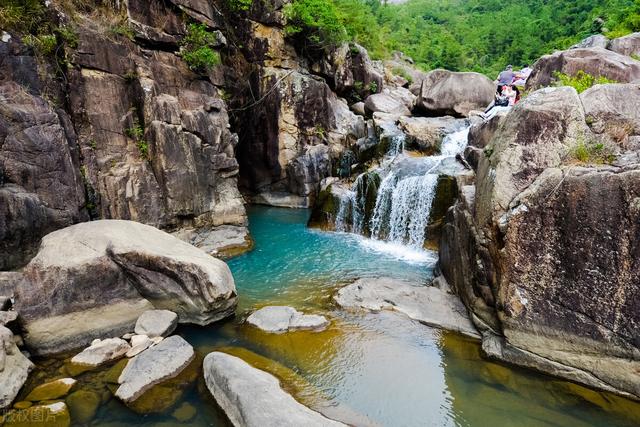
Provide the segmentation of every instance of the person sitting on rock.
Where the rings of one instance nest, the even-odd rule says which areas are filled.
[[[528,66],[525,66],[523,69],[518,72],[515,73],[515,80],[512,84],[517,87],[517,86],[524,87],[526,84],[526,82],[533,70]]]
[[[517,101],[518,97],[518,93],[514,88],[514,87],[510,85],[505,85],[502,90],[502,95],[507,98],[506,99],[507,106],[511,107],[515,105]]]
[[[512,65],[508,65],[506,69],[500,73],[496,81],[498,86],[497,93],[501,94],[503,87],[510,85],[513,83],[515,76]]]

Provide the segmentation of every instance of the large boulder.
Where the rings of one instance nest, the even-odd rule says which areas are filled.
[[[604,77],[617,82],[626,83],[640,79],[640,62],[627,56],[601,48],[580,48],[560,51],[542,57],[534,64],[532,73],[527,82],[527,90],[533,90],[555,83],[555,73],[561,73],[573,76],[581,71],[596,77]]]
[[[0,409],[7,408],[14,400],[23,386],[34,366],[20,351],[15,343],[13,333],[7,328],[0,326]]]
[[[483,351],[490,357],[531,368],[593,387],[640,399],[640,376],[631,373],[640,370],[640,310],[638,305],[640,292],[640,227],[640,167],[637,162],[623,166],[599,165],[588,159],[579,162],[572,154],[577,147],[599,146],[599,135],[593,133],[587,122],[595,132],[612,120],[633,125],[640,116],[633,102],[625,106],[630,90],[622,85],[595,86],[580,97],[572,88],[546,88],[530,94],[495,126],[487,124],[486,135],[479,138],[483,146],[475,184],[459,180],[460,196],[453,209],[449,210],[440,245],[440,269],[472,314],[472,318],[483,334]]]
[[[583,92],[580,96],[588,123],[592,130],[599,134],[606,133],[620,142],[630,135],[640,135],[640,84],[608,84],[604,85],[597,85]]]
[[[377,112],[385,113],[400,116],[411,116],[411,111],[403,101],[390,95],[390,94],[379,93],[369,96],[365,101],[365,112],[370,115]]]
[[[428,73],[422,82],[421,90],[416,103],[416,107],[427,115],[435,116],[448,115],[459,117],[467,117],[472,110],[484,110],[494,99],[496,87],[490,79],[482,74],[470,72],[453,72],[445,70],[435,70]]]
[[[449,116],[444,117],[401,117],[399,121],[399,126],[406,135],[406,140],[405,147],[409,149],[415,149],[430,155],[438,152],[443,139],[446,135],[459,130],[469,122],[464,119],[459,119]]]
[[[588,37],[584,39],[580,42],[572,46],[571,45],[571,49],[592,48],[607,48],[609,43],[609,39],[605,36],[601,34],[597,34]]]
[[[255,368],[245,362],[240,358],[219,352],[213,352],[206,356],[203,365],[206,385],[218,404],[223,410],[233,425],[239,427],[292,427],[302,426],[317,427],[345,426],[345,424],[331,420],[299,403],[282,389],[279,380],[270,374]]]
[[[623,37],[617,38],[610,41],[607,47],[610,50],[626,56],[635,56],[637,60],[640,55],[640,32],[636,32]]]
[[[138,223],[119,220],[104,220],[78,224],[52,233],[43,238],[38,255],[23,269],[23,278],[16,289],[16,309],[21,315],[26,331],[26,342],[36,354],[49,354],[68,350],[86,345],[96,337],[119,336],[132,330],[139,316],[146,311],[153,308],[170,310],[178,314],[180,322],[204,325],[231,315],[235,309],[236,297],[234,281],[226,264],[156,228]]]

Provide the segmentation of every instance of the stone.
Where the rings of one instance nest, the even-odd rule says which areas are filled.
[[[356,114],[362,116],[366,116],[366,112],[365,103],[361,101],[355,103],[350,107],[352,111]]]
[[[608,134],[617,145],[625,145],[629,136],[640,135],[640,84],[607,84],[605,85],[597,85],[580,94],[580,99],[583,105],[587,122],[592,131],[598,134]]]
[[[258,427],[317,426],[344,426],[345,424],[331,420],[301,404],[283,390],[277,378],[248,364],[238,357],[219,352],[214,352],[207,355],[204,360],[203,366],[206,385],[214,398],[234,426]]]
[[[291,307],[285,306],[266,306],[254,312],[245,320],[250,324],[266,332],[277,333],[299,330],[310,330],[319,331],[323,330],[328,326],[329,322],[324,316],[303,314]]]
[[[182,423],[185,423],[190,421],[197,415],[197,411],[195,407],[186,402],[179,407],[174,410],[171,414],[173,418]]]
[[[85,366],[95,367],[118,360],[124,357],[131,348],[127,342],[119,338],[109,338],[94,343],[71,359],[71,363]]]
[[[391,278],[376,278],[374,279],[360,279],[338,291],[334,298],[337,304],[344,308],[369,310],[374,312],[384,310],[396,311],[404,314],[410,318],[426,325],[456,332],[471,338],[480,338],[479,334],[469,317],[466,309],[458,297],[434,286],[422,286]]]
[[[411,112],[404,102],[388,94],[382,93],[374,94],[366,98],[365,103],[365,112],[370,115],[377,112],[392,114],[400,116],[410,116]]]
[[[132,348],[126,353],[126,357],[130,358],[135,356],[142,352],[154,344],[155,344],[148,336],[144,335],[134,335],[131,339],[130,343]]]
[[[10,323],[15,322],[18,318],[18,313],[15,311],[0,311],[0,326],[5,326]]]
[[[48,400],[55,400],[63,397],[67,395],[77,382],[74,378],[65,378],[46,383],[38,386],[31,391],[24,400],[34,402],[38,402]]]
[[[610,50],[623,55],[630,56],[635,56],[637,60],[640,55],[640,32],[636,32],[619,38],[614,39],[610,41],[607,47]]]
[[[10,308],[12,304],[11,299],[11,297],[7,296],[0,296],[0,311],[8,311]]]
[[[14,403],[13,408],[16,409],[20,410],[22,409],[26,409],[32,406],[33,406],[33,402],[25,401],[22,401]]]
[[[153,338],[158,336],[167,337],[174,331],[178,323],[178,315],[172,311],[166,310],[150,310],[143,313],[138,319],[135,326],[135,333],[139,335],[145,335],[149,338]]]
[[[424,117],[401,117],[398,125],[406,135],[405,149],[413,149],[431,155],[435,154],[439,152],[442,141],[446,135],[461,129],[468,123],[466,119],[457,119],[449,116],[432,118]]]
[[[222,225],[212,229],[210,228],[204,229],[184,228],[172,234],[180,239],[193,245],[213,256],[221,259],[225,259],[237,256],[252,249],[254,245],[247,226],[226,225]]]
[[[99,407],[101,403],[101,398],[98,394],[88,390],[79,390],[70,394],[66,399],[66,404],[68,407],[73,422],[79,424],[88,424],[94,419]]]
[[[27,426],[32,427],[38,426],[57,427],[69,427],[71,424],[71,418],[68,408],[64,402],[54,402],[46,404],[32,406],[26,409],[8,411],[5,416],[5,421],[4,426],[23,427]]]
[[[416,108],[428,115],[432,116],[451,115],[455,117],[468,117],[470,112],[474,110],[484,110],[494,100],[496,89],[495,83],[482,74],[469,72],[453,72],[445,70],[435,70],[428,73],[422,83],[420,93],[416,102]]]
[[[385,78],[389,84],[399,85],[398,76],[402,79],[400,86],[407,86],[411,93],[417,96],[419,95],[422,82],[426,77],[427,73],[417,69],[414,65],[412,61],[408,61],[409,58],[403,55],[396,55],[393,59],[384,61],[383,63],[385,74]]]
[[[0,325],[0,410],[9,407],[18,394],[28,378],[29,373],[33,370],[34,366],[20,351],[16,345],[11,331]]]
[[[601,34],[597,34],[588,37],[584,39],[580,42],[572,46],[571,45],[571,49],[586,48],[606,48],[609,44],[609,39],[605,36]]]
[[[44,238],[37,256],[23,270],[24,279],[16,291],[16,309],[20,314],[27,332],[26,343],[38,354],[51,354],[80,347],[99,337],[120,336],[132,330],[139,316],[149,309],[162,309],[175,311],[181,322],[204,325],[226,317],[234,312],[236,301],[235,283],[226,264],[154,227],[129,221],[115,220],[102,220],[79,224],[52,233]]]
[[[155,385],[178,375],[192,362],[195,357],[194,349],[181,336],[172,336],[163,340],[162,342],[131,359],[118,379],[120,385],[114,395],[126,403],[132,402],[139,398],[143,393]]]
[[[603,48],[580,48],[557,52],[542,57],[534,64],[532,73],[527,81],[526,87],[528,91],[551,85],[555,82],[555,73],[559,72],[572,76],[581,71],[596,77],[604,77],[620,83],[629,83],[640,78],[640,62],[629,57]]]

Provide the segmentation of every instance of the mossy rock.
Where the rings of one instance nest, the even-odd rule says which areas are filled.
[[[196,408],[192,405],[186,402],[185,402],[172,412],[172,417],[176,419],[176,420],[180,422],[185,423],[190,421],[196,416],[197,412]]]
[[[40,385],[33,389],[27,396],[25,400],[33,402],[37,402],[57,399],[67,395],[75,385],[77,381],[71,378],[63,378]]]
[[[66,402],[70,412],[73,422],[77,424],[87,424],[94,418],[101,403],[101,396],[91,391],[83,390],[79,390],[67,396]]]
[[[36,405],[25,409],[15,410],[11,410],[5,413],[3,417],[4,421],[4,427],[69,427],[71,424],[71,419],[69,411],[66,405],[62,402],[56,402],[48,405]]]
[[[320,192],[316,199],[315,205],[307,225],[311,228],[317,228],[323,230],[331,230],[335,228],[335,219],[339,206],[339,202],[332,192],[332,186],[330,185],[325,189]]]
[[[14,409],[23,410],[31,407],[32,405],[33,407],[33,402],[27,401],[22,401],[14,403],[13,407]]]

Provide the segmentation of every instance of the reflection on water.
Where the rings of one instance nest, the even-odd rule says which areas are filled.
[[[640,405],[608,394],[594,392],[572,384],[523,370],[511,368],[482,360],[478,343],[421,325],[395,313],[361,313],[340,311],[331,301],[332,292],[341,284],[360,276],[391,276],[422,283],[428,282],[433,264],[428,252],[424,253],[426,264],[406,260],[406,256],[377,247],[371,248],[354,236],[306,230],[307,211],[252,207],[250,211],[251,230],[256,242],[256,251],[230,261],[240,297],[240,307],[236,318],[208,327],[182,327],[179,331],[202,355],[217,349],[237,355],[257,367],[269,371],[281,379],[285,388],[306,404],[331,417],[356,425],[405,426],[640,426]],[[318,333],[303,331],[279,335],[267,334],[241,323],[250,310],[268,304],[288,304],[303,310],[324,313],[332,322],[326,331]],[[153,425],[171,426],[186,425],[177,421],[171,409],[162,414],[138,416],[109,395],[108,370],[86,374],[79,378],[82,387],[96,390],[104,400],[94,424],[104,426]],[[187,425],[222,426],[227,424],[210,397],[199,374],[199,379],[176,406],[187,403],[197,409],[197,416]],[[44,378],[65,375],[60,361],[48,361],[30,383],[31,388]]]

